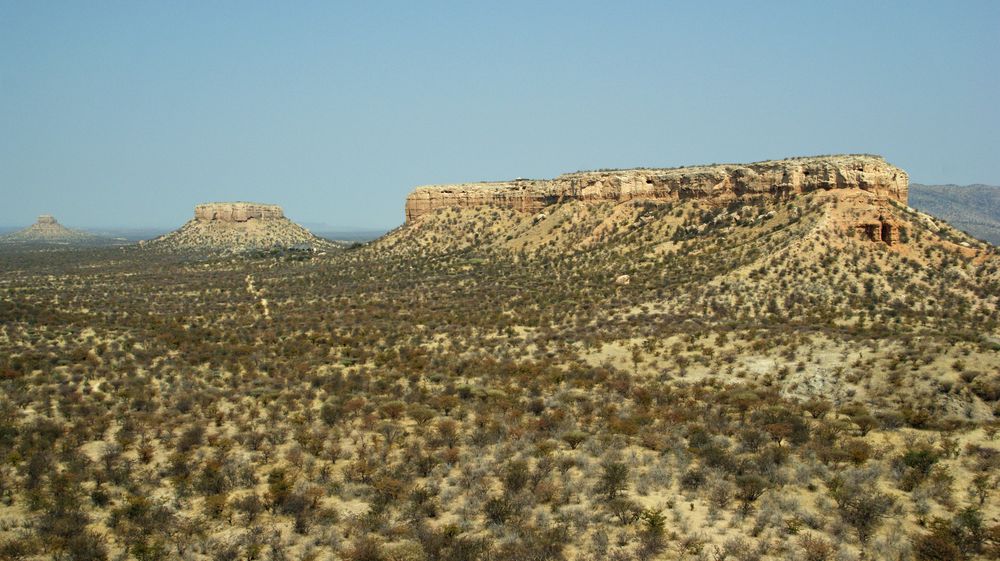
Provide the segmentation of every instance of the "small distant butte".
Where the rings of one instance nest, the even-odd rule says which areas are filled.
[[[313,249],[333,247],[332,243],[315,236],[306,229],[286,218],[281,207],[276,205],[247,202],[216,202],[197,205],[194,210],[194,217],[177,230],[151,241],[143,246],[170,250],[177,249],[239,251],[255,249],[286,248],[308,248]]]

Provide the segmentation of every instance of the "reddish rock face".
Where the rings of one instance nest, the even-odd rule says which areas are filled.
[[[855,227],[864,237],[874,242],[882,242],[890,246],[899,242],[900,237],[898,224],[890,218],[880,214],[877,219],[872,221],[859,223]]]
[[[873,193],[880,197],[906,203],[908,194],[908,175],[878,156],[847,155],[789,159],[746,164],[728,164],[667,169],[644,169],[586,172],[567,174],[551,180],[519,180],[500,182],[426,186],[417,188],[408,196],[405,209],[407,223],[440,208],[494,205],[529,212],[537,212],[547,206],[561,201],[620,202],[636,199],[671,201],[693,198],[708,199],[726,202],[736,198],[764,195],[785,196],[826,189],[859,189]]]
[[[210,203],[195,206],[195,219],[202,222],[216,221],[227,222],[246,222],[250,220],[256,220],[279,219],[284,217],[281,207],[274,205],[236,202],[238,203]]]

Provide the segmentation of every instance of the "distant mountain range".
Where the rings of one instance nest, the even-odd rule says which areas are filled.
[[[956,228],[994,245],[1000,245],[1000,187],[980,184],[961,186],[951,184],[945,185],[930,185],[910,183],[908,205],[946,221]]]

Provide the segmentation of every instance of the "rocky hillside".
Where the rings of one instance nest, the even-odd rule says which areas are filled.
[[[485,245],[500,249],[525,250],[546,249],[571,250],[603,244],[630,232],[655,244],[659,253],[676,247],[683,241],[711,234],[731,239],[743,232],[753,235],[803,222],[805,208],[813,209],[810,229],[839,243],[848,238],[866,242],[879,242],[900,252],[908,252],[910,235],[919,231],[931,231],[938,240],[964,255],[982,251],[982,244],[907,206],[909,189],[907,173],[879,157],[868,154],[795,158],[749,164],[729,164],[663,169],[581,172],[563,175],[555,179],[417,187],[406,199],[407,226],[381,241],[381,247],[416,245],[427,251],[444,251]]]
[[[913,207],[937,217],[978,238],[989,242],[994,245],[1000,245],[1000,187],[979,184],[966,186],[950,185],[934,185],[912,184],[910,192],[910,203]]]
[[[33,225],[19,231],[0,237],[0,243],[28,245],[40,244],[45,245],[90,245],[106,243],[113,243],[113,240],[104,238],[82,231],[70,229],[62,225],[52,215],[41,215]]]
[[[764,195],[785,196],[829,189],[861,189],[885,199],[903,202],[907,200],[908,175],[900,169],[888,164],[881,157],[868,155],[840,155],[788,159],[745,164],[729,164],[696,166],[668,169],[640,169],[582,172],[566,174],[551,180],[531,180],[519,179],[512,181],[417,187],[407,198],[405,210],[407,223],[439,208],[496,206],[534,213],[551,204],[576,200],[594,203],[603,202],[618,203],[636,199],[670,202],[692,199],[709,200],[718,203]]]
[[[196,206],[193,218],[177,230],[144,244],[147,248],[174,250],[200,250],[234,252],[279,248],[320,249],[334,247],[332,243],[314,235],[304,228],[286,218],[281,207],[276,205],[242,202],[226,203],[209,203]]]
[[[408,224],[371,245],[374,254],[427,262],[444,273],[506,279],[494,285],[494,304],[505,310],[504,300],[524,301],[528,285],[548,301],[565,302],[565,323],[548,329],[554,340],[575,341],[582,325],[599,325],[625,349],[636,339],[691,329],[753,330],[765,325],[819,332],[842,343],[859,335],[899,343],[903,333],[967,338],[989,346],[1000,339],[1000,258],[993,247],[906,205],[906,173],[877,158],[863,156],[854,176],[825,159],[786,160],[810,165],[786,168],[748,187],[726,190],[717,187],[724,171],[744,166],[696,168],[707,183],[685,180],[682,193],[722,192],[722,196],[618,197],[611,195],[599,199],[567,198],[546,206],[498,204],[489,184],[463,187],[465,201],[489,201],[478,206],[468,203],[416,214]],[[805,396],[822,393],[901,402],[914,396],[892,396],[898,377],[880,387],[860,387],[825,370],[808,367],[784,391]],[[991,417],[990,407],[975,398],[935,395],[931,387],[915,381],[934,414]],[[822,187],[807,188],[788,177],[812,177],[817,166],[826,169]],[[430,193],[449,188],[417,189],[407,205]],[[493,271],[503,262],[511,262],[519,273]],[[739,357],[736,362],[754,371],[753,359]],[[607,172],[616,178],[652,172]],[[940,376],[936,365],[927,372],[928,379]],[[510,192],[505,183],[498,192]]]

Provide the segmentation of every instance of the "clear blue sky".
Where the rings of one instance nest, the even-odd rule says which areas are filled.
[[[175,227],[189,218],[196,203],[217,200],[248,200],[281,204],[292,219],[348,227],[387,227],[402,223],[404,195],[417,184],[550,176],[579,169],[752,161],[798,155],[851,152],[876,152],[909,171],[913,182],[1000,183],[1000,2],[514,2],[383,2],[60,1],[0,0],[0,225],[23,225],[48,212],[70,226]]]

